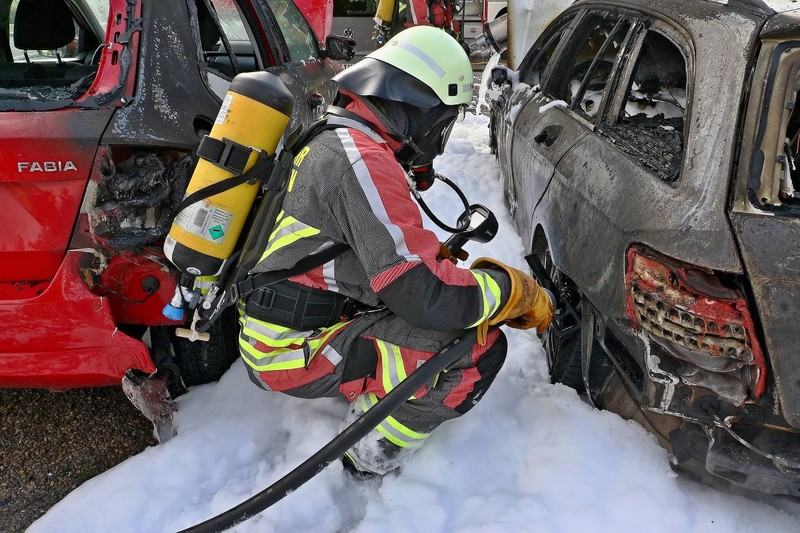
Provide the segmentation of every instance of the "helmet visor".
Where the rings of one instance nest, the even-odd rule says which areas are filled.
[[[419,151],[413,162],[416,166],[428,164],[438,155],[442,154],[456,122],[464,117],[465,105],[457,106],[442,106],[427,115],[425,124],[415,135],[413,140]]]

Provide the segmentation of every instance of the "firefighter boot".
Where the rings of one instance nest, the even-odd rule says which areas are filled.
[[[373,429],[344,454],[342,460],[344,467],[362,480],[376,476],[381,476],[398,469],[413,452],[412,448],[399,447],[387,440],[377,429]],[[357,399],[350,406],[348,413],[339,430],[343,430],[348,427],[360,416],[364,413],[362,402]]]

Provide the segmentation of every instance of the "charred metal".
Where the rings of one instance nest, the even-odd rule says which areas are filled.
[[[791,4],[738,0],[729,2],[578,0],[553,20],[519,62],[493,68],[489,93],[491,147],[497,154],[507,202],[523,241],[548,269],[555,295],[570,288],[573,315],[543,335],[550,379],[574,388],[596,405],[642,423],[672,454],[674,464],[711,484],[800,499],[800,327],[800,191],[800,11]]]
[[[111,250],[136,250],[162,239],[169,230],[175,208],[181,201],[191,174],[193,163],[191,156],[178,152],[138,152],[115,165],[110,149],[106,150],[100,162],[100,181],[97,188],[91,231],[96,240]]]
[[[627,276],[633,320],[674,359],[682,363],[671,372],[678,382],[709,389],[736,406],[742,406],[747,398],[758,399],[764,391],[766,367],[744,295],[737,289],[725,287],[720,279],[709,273],[679,266],[666,259],[648,255],[636,248],[629,250],[629,270]]]

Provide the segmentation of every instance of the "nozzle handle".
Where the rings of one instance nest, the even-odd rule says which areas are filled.
[[[198,332],[194,330],[185,328],[176,328],[175,333],[177,337],[185,338],[193,342],[197,340],[204,342],[210,341],[210,334],[206,332]]]

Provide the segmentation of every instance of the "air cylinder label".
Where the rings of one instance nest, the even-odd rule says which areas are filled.
[[[233,218],[233,213],[219,208],[205,202],[198,202],[181,211],[177,216],[174,222],[177,226],[190,233],[216,244],[222,244],[228,232],[228,229]]]
[[[223,125],[230,109],[231,103],[233,99],[233,94],[227,93],[223,101],[214,124]]]

